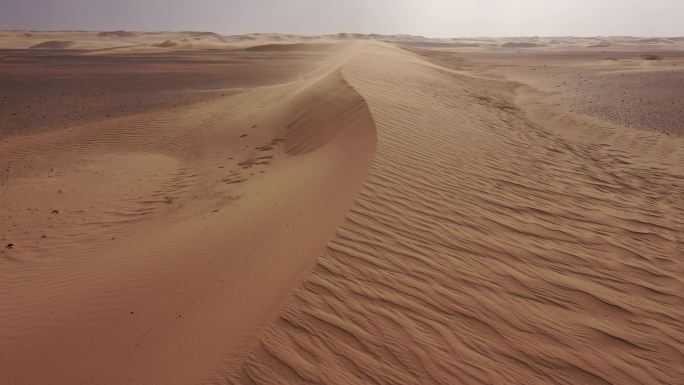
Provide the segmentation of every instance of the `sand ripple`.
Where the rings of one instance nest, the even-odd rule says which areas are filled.
[[[681,142],[661,142],[659,134],[628,132],[615,135],[599,130],[592,140],[577,140],[533,118],[514,103],[514,88],[507,82],[457,75],[390,48],[375,47],[344,66],[343,76],[367,100],[378,129],[378,151],[361,194],[314,270],[263,338],[260,347],[228,381],[237,383],[426,384],[519,384],[542,383],[573,384],[677,384],[684,376],[684,307],[682,273],[684,214],[684,163]],[[659,151],[641,151],[650,141],[659,145]]]

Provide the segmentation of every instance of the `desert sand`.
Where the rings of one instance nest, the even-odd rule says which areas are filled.
[[[684,102],[684,39],[596,38],[427,39],[418,37],[344,34],[315,37],[268,34],[225,36],[203,32],[58,32],[0,31],[0,276],[0,384],[56,384],[679,384],[684,376]]]

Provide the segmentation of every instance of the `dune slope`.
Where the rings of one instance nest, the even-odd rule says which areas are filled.
[[[677,384],[684,376],[683,235],[684,223],[684,142],[679,138],[585,122],[551,107],[517,96],[516,84],[446,70],[390,46],[372,45],[342,68],[342,75],[367,101],[378,132],[377,153],[362,191],[313,270],[263,337],[261,343],[244,364],[225,373],[228,383],[427,384]]]
[[[364,180],[375,149],[375,128],[365,101],[333,68],[322,68],[315,76],[283,85],[242,89],[241,93],[196,104],[101,121],[67,129],[11,137],[0,142],[0,167],[5,170],[0,181],[0,284],[0,384],[198,384],[213,378],[218,367],[239,363],[309,269],[342,219]],[[335,129],[309,135],[317,125]]]

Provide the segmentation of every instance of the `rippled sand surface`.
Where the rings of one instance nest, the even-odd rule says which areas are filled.
[[[492,80],[437,68],[416,57],[388,47],[371,47],[342,68],[342,73],[367,101],[377,126],[378,142],[375,159],[361,193],[313,271],[263,338],[260,349],[246,361],[236,382],[272,383],[495,384],[676,384],[683,377],[683,317],[684,141],[659,134],[605,127],[563,115],[554,108],[517,99],[514,85],[504,80]]]
[[[13,50],[1,52],[5,73],[2,92],[32,106],[2,124],[0,156],[0,384],[152,384],[680,384],[684,369],[684,141],[675,131],[626,127],[619,119],[583,111],[547,88],[549,74],[590,69],[569,64],[529,74],[538,65],[559,66],[549,54],[557,43],[523,40],[430,42],[351,36],[313,38],[122,33],[101,35],[81,33],[23,37],[13,32]],[[48,96],[34,96],[36,74],[16,63],[25,59],[55,75],[67,67],[74,79],[49,81]],[[656,63],[603,63],[621,70],[660,73],[680,60],[673,56]],[[101,101],[72,94],[93,72],[105,71],[88,90],[108,84],[124,91],[97,91]],[[43,121],[39,112],[66,119],[73,100],[88,104],[66,128]],[[612,112],[611,100],[586,92]],[[78,65],[94,61],[103,66],[78,72]],[[640,81],[645,95],[655,94],[650,81]],[[588,45],[593,41],[569,38],[563,44]],[[122,72],[118,62],[145,74]],[[44,41],[73,42],[29,48]],[[3,98],[2,112],[14,109]],[[672,123],[677,111],[661,117]],[[517,50],[534,52],[533,61]],[[182,40],[198,38],[198,47]],[[664,76],[678,76],[671,67]]]

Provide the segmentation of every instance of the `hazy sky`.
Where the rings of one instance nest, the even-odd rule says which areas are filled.
[[[306,34],[318,34],[344,32],[394,34],[399,33],[437,37],[482,36],[556,36],[569,35],[582,36],[605,35],[680,36],[684,33],[684,0],[367,0],[155,0],[0,0],[0,29],[171,30],[187,30],[210,31],[226,34],[237,34],[255,32],[276,32]]]

